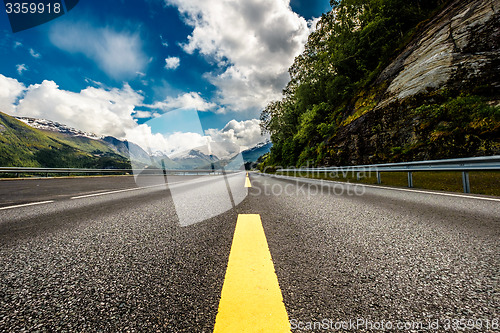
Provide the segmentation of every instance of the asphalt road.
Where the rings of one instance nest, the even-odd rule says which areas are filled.
[[[238,214],[260,214],[287,312],[294,332],[334,332],[336,323],[364,319],[368,324],[347,331],[376,331],[376,323],[414,322],[426,324],[439,319],[440,331],[455,319],[482,320],[481,332],[494,331],[499,318],[500,238],[500,199],[355,186],[313,181],[302,182],[251,174],[252,187],[243,191],[243,180],[240,175],[168,178],[168,188],[157,179],[139,189],[130,177],[108,177],[81,179],[29,180],[0,181],[0,248],[0,331],[60,331],[209,332],[213,330],[231,244]],[[332,326],[309,329],[308,323],[326,321]],[[8,208],[14,205],[48,201],[38,205]],[[431,331],[423,328],[412,331]]]

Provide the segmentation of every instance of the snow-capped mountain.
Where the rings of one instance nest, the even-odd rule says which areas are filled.
[[[74,136],[78,136],[85,137],[92,139],[100,139],[102,138],[93,133],[86,132],[61,124],[57,122],[45,119],[41,119],[26,117],[14,117],[17,119],[34,128],[42,130],[57,132]]]
[[[87,143],[97,142],[106,145],[109,150],[127,159],[132,161],[135,166],[138,167],[155,164],[156,160],[151,158],[148,153],[136,144],[125,140],[121,140],[111,136],[99,136],[93,133],[85,132],[51,120],[26,117],[15,117],[15,118],[31,127],[39,130],[61,134],[65,137],[73,141],[81,146]]]
[[[266,139],[266,140],[255,145],[254,147],[246,149],[245,151],[248,151],[255,150],[263,148],[267,146],[272,146],[272,142],[268,139]]]
[[[242,154],[243,158],[245,162],[256,162],[259,157],[269,152],[272,146],[272,142],[270,140],[266,140],[266,141],[260,143],[253,147],[243,151]]]

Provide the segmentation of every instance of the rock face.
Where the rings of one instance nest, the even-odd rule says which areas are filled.
[[[395,98],[400,100],[419,94],[449,86],[475,85],[489,83],[500,89],[500,82],[496,79],[490,78],[491,73],[499,73],[500,67],[499,57],[500,29],[500,22],[498,12],[500,8],[500,0],[483,0],[465,1],[461,0],[453,3],[430,22],[422,34],[408,46],[402,54],[380,74],[378,82],[391,80],[385,99],[380,103],[380,107],[387,105]]]
[[[445,91],[453,91],[457,94],[464,92],[473,92],[487,98],[492,105],[499,105],[500,93],[500,0],[458,0],[452,2],[443,10],[421,28],[414,39],[392,63],[384,69],[376,81],[373,88],[377,91],[373,108],[342,128],[327,144],[333,157],[325,159],[324,164],[366,164],[399,159],[388,157],[391,148],[411,145],[421,133],[417,132],[424,120],[415,115],[412,110],[425,103],[439,102],[438,93]],[[399,160],[456,157],[442,155],[444,151],[420,149],[416,154]],[[472,146],[457,155],[500,154],[500,144],[484,148],[479,154]],[[351,113],[356,113],[355,106]],[[498,143],[498,137],[493,139]]]

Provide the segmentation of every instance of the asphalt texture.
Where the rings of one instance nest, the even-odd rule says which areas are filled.
[[[75,195],[83,195],[122,189],[129,188],[138,187],[134,180],[134,176],[124,176],[104,177],[96,176],[98,177],[48,178],[24,179],[6,179],[0,180],[0,207],[3,207],[18,204],[23,204],[37,201],[54,200],[68,198]]]
[[[412,192],[312,181],[300,181],[250,174],[252,185],[246,198],[240,202],[241,193],[221,193],[235,187],[239,178],[230,176],[224,187],[219,176],[169,178],[169,186],[157,186],[72,200],[75,196],[136,187],[131,177],[55,179],[55,191],[47,182],[42,192],[37,185],[51,180],[21,180],[0,182],[0,207],[35,201],[55,200],[48,204],[0,210],[0,331],[11,332],[55,331],[84,332],[212,332],[215,321],[234,229],[238,214],[260,214],[289,318],[302,328],[295,327],[292,331],[335,332],[334,326],[308,329],[307,323],[328,321],[332,323],[362,319],[372,322],[420,322],[439,321],[441,331],[454,319],[482,320],[482,333],[499,330],[485,325],[499,319],[500,229],[500,201]],[[205,219],[199,218],[204,206],[213,206],[219,199],[229,197],[236,207]],[[183,224],[175,211],[180,199],[195,210],[196,223]],[[376,332],[376,328],[363,326],[343,331]],[[16,187],[27,193],[16,199]],[[417,328],[409,331],[432,331]]]

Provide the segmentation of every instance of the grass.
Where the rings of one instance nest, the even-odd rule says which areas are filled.
[[[463,193],[462,180],[462,172],[413,172],[413,187],[419,189],[424,189]],[[469,173],[471,193],[496,196],[500,196],[500,171],[478,171]],[[301,177],[358,183],[371,184],[377,184],[377,177],[375,172],[363,174],[358,180],[356,173],[351,172],[345,174],[339,173],[339,175],[322,173],[290,172],[277,173],[276,174]],[[408,176],[406,172],[381,172],[381,185],[400,187],[408,187]]]

